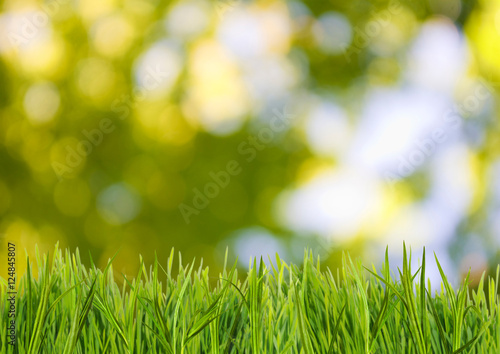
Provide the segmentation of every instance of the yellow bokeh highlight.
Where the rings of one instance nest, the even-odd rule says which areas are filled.
[[[25,272],[26,268],[25,250],[33,258],[36,243],[38,244],[44,252],[53,251],[54,244],[49,245],[42,244],[42,239],[36,229],[36,228],[23,219],[16,219],[8,224],[1,236],[2,236],[0,250],[0,259],[4,260],[7,259],[7,245],[9,242],[14,244],[16,249],[16,272],[18,276],[17,283],[19,280],[19,276]],[[0,267],[0,277],[7,278],[6,267]]]
[[[26,256],[28,256],[32,266],[37,264],[36,255],[37,247],[40,255],[45,254],[53,255],[56,244],[61,249],[67,248],[67,242],[63,233],[57,228],[51,225],[46,224],[36,228],[25,220],[21,219],[17,219],[10,222],[0,236],[0,259],[6,260],[8,253],[7,246],[9,242],[15,244],[16,262],[16,271],[17,277],[16,282],[19,287],[20,276],[25,274],[27,267],[27,260]],[[7,271],[6,267],[0,267],[0,277],[7,279]],[[38,270],[36,266],[32,268],[35,279],[38,275]]]
[[[500,0],[483,0],[480,7],[472,14],[465,28],[466,33],[470,39],[469,43],[476,53],[476,59],[483,72],[487,72],[491,79],[500,80],[500,59],[499,55],[500,51]]]
[[[265,34],[265,41],[267,52],[284,55],[289,52],[291,44],[291,23],[288,17],[288,8],[285,2],[273,2],[266,4],[262,3],[257,5],[253,8],[250,9],[259,15],[263,31]]]
[[[469,207],[469,213],[472,214],[480,209],[485,202],[487,193],[490,186],[482,182],[485,178],[484,173],[485,166],[484,162],[482,162],[480,157],[472,152],[469,152],[468,157],[469,162],[470,178],[471,185],[469,189],[472,193],[473,191],[472,201]]]
[[[100,17],[107,15],[113,12],[117,8],[119,4],[119,0],[86,0],[82,1],[78,1],[78,13],[84,20],[88,24],[94,21]]]
[[[147,22],[154,13],[155,9],[156,9],[155,4],[147,0],[123,0],[123,10],[130,16],[135,18],[135,20],[146,25],[150,24]]]
[[[110,62],[99,58],[90,58],[81,62],[78,72],[76,85],[83,96],[89,99],[94,103],[98,105],[111,105],[111,101],[115,98],[116,93],[115,91],[118,78],[115,69]]]
[[[135,36],[135,29],[130,21],[124,16],[117,14],[115,14],[100,20],[95,24],[93,29],[94,31],[92,39],[94,46],[99,53],[107,57],[113,58],[117,58],[124,55],[131,45]]]
[[[314,178],[319,174],[332,168],[332,162],[325,159],[318,158],[314,157],[310,157],[303,162],[300,166],[297,172],[296,178],[295,180],[297,185],[301,185],[305,184],[310,181]]]
[[[207,130],[216,131],[220,123],[240,121],[245,113],[250,108],[250,104],[245,87],[241,79],[237,64],[220,44],[214,40],[207,39],[201,41],[193,48],[189,63],[189,97],[185,104],[184,111],[193,123],[197,123]]]
[[[399,3],[399,6],[395,7],[395,11],[383,10],[380,12],[375,12],[372,20],[380,21],[386,20],[382,13],[388,11],[390,16],[388,26],[383,25],[381,29],[380,40],[384,42],[386,45],[391,46],[393,50],[400,48],[406,44],[415,34],[415,32],[419,25],[419,23],[413,12],[405,8],[405,6]]]
[[[146,134],[149,138],[175,146],[180,146],[185,144],[192,140],[196,131],[185,119],[179,107],[173,104],[166,105],[162,102],[142,102],[138,107],[136,116]]]
[[[162,140],[170,144],[179,146],[187,143],[192,140],[195,134],[195,130],[186,122],[179,107],[175,106],[169,106],[162,111],[159,118],[159,129],[162,133]]]
[[[44,36],[31,41],[30,44],[20,51],[18,57],[20,65],[13,63],[13,66],[22,68],[23,72],[28,75],[33,77],[45,79],[55,79],[63,77],[67,74],[66,70],[67,64],[66,43],[61,38],[53,34],[49,36]]]
[[[6,0],[3,2],[3,6],[5,9],[12,10],[21,10],[30,7],[36,6],[40,1],[41,0]]]
[[[385,237],[395,217],[401,209],[412,204],[413,202],[413,194],[410,186],[403,180],[392,183],[384,183],[382,188],[383,188],[384,197],[381,199],[381,203],[377,211],[377,217],[373,219],[369,229],[365,229],[364,231],[366,235],[377,238]]]
[[[30,88],[25,93],[23,101],[23,106],[27,117],[33,125],[41,125],[50,122],[58,112],[60,104],[60,96],[57,88],[53,83],[47,82],[41,82],[31,85]]]

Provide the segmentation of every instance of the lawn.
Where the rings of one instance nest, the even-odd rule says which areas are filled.
[[[57,247],[52,255],[37,255],[35,263],[28,259],[27,271],[18,280],[16,288],[15,316],[8,318],[10,306],[7,280],[0,278],[1,297],[1,353],[296,353],[500,353],[500,325],[498,318],[500,303],[497,295],[498,279],[483,277],[475,290],[469,289],[467,276],[459,288],[453,289],[437,262],[442,278],[441,287],[433,290],[425,275],[425,249],[421,268],[411,269],[411,254],[405,247],[402,267],[394,275],[390,270],[387,257],[381,269],[367,268],[344,253],[341,269],[323,269],[319,260],[306,250],[302,266],[285,263],[278,255],[266,266],[262,260],[251,259],[248,273],[242,274],[233,265],[225,263],[222,274],[210,274],[199,260],[183,265],[180,256],[175,258],[173,249],[165,265],[156,260],[153,265],[142,264],[136,278],[128,278],[114,272],[111,259],[106,269],[83,266],[78,252],[61,251]],[[173,274],[173,262],[179,262],[179,271]],[[15,340],[16,346],[9,345],[10,340]]]

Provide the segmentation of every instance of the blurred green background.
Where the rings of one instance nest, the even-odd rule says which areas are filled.
[[[33,255],[35,243],[44,251],[52,251],[56,241],[62,247],[79,248],[88,263],[88,252],[101,267],[119,250],[114,269],[132,275],[138,267],[138,253],[149,263],[156,252],[163,261],[174,246],[188,260],[197,257],[216,270],[221,268],[226,247],[243,268],[250,257],[278,253],[288,260],[300,262],[305,246],[315,250],[328,265],[338,265],[340,250],[348,250],[368,262],[379,262],[388,244],[391,258],[398,262],[403,239],[417,251],[423,246],[436,253],[452,278],[472,267],[474,274],[496,266],[500,241],[500,152],[497,84],[500,80],[500,0],[345,1],[68,0],[2,1],[0,20],[0,253],[5,260],[7,240],[17,244],[19,273],[23,271],[23,249]]]

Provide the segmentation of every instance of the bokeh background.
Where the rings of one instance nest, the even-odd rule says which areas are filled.
[[[119,250],[114,266],[116,271],[132,275],[138,267],[138,254],[151,263],[156,252],[163,262],[173,246],[187,261],[195,257],[217,271],[223,263],[225,250],[245,268],[250,257],[278,253],[287,260],[299,263],[307,246],[329,266],[338,266],[342,249],[370,263],[380,263],[387,245],[393,262],[400,262],[403,239],[418,255],[424,245],[429,255],[434,251],[453,280],[471,267],[474,274],[495,268],[500,258],[500,161],[498,87],[500,80],[500,0],[343,1],[145,0],[5,0],[0,7],[0,258],[5,260],[7,240],[17,244],[19,273],[23,271],[24,250],[33,255],[36,243],[43,252],[53,251],[55,244],[80,250],[86,263],[91,258],[101,266]]]

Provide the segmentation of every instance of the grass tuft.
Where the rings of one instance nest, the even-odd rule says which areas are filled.
[[[500,353],[500,324],[498,318],[500,307],[498,292],[500,267],[495,278],[482,277],[477,289],[470,289],[468,274],[458,289],[453,289],[437,259],[437,264],[442,280],[439,290],[433,293],[426,277],[425,248],[420,266],[416,271],[412,270],[411,254],[404,245],[402,268],[397,268],[397,277],[390,272],[387,249],[381,269],[363,267],[359,261],[353,261],[347,253],[343,255],[341,268],[335,274],[329,269],[321,269],[319,257],[315,260],[311,252],[305,251],[303,266],[288,264],[278,256],[266,266],[263,260],[251,259],[247,276],[238,275],[237,265],[227,265],[227,251],[224,269],[215,281],[210,278],[208,268],[194,261],[184,266],[179,254],[179,273],[172,275],[173,249],[164,270],[157,258],[149,271],[140,257],[140,270],[134,279],[125,278],[121,289],[116,281],[111,259],[104,270],[97,269],[91,260],[91,268],[84,267],[78,253],[63,252],[56,247],[51,263],[48,255],[41,256],[36,252],[37,268],[33,267],[28,257],[26,271],[19,283],[16,306],[17,347],[7,345],[7,306],[1,306],[0,353],[166,353],[170,354],[201,353],[227,354],[232,353],[446,353]],[[0,278],[0,302],[7,304],[7,282]],[[35,268],[39,272],[36,280],[33,274]]]

